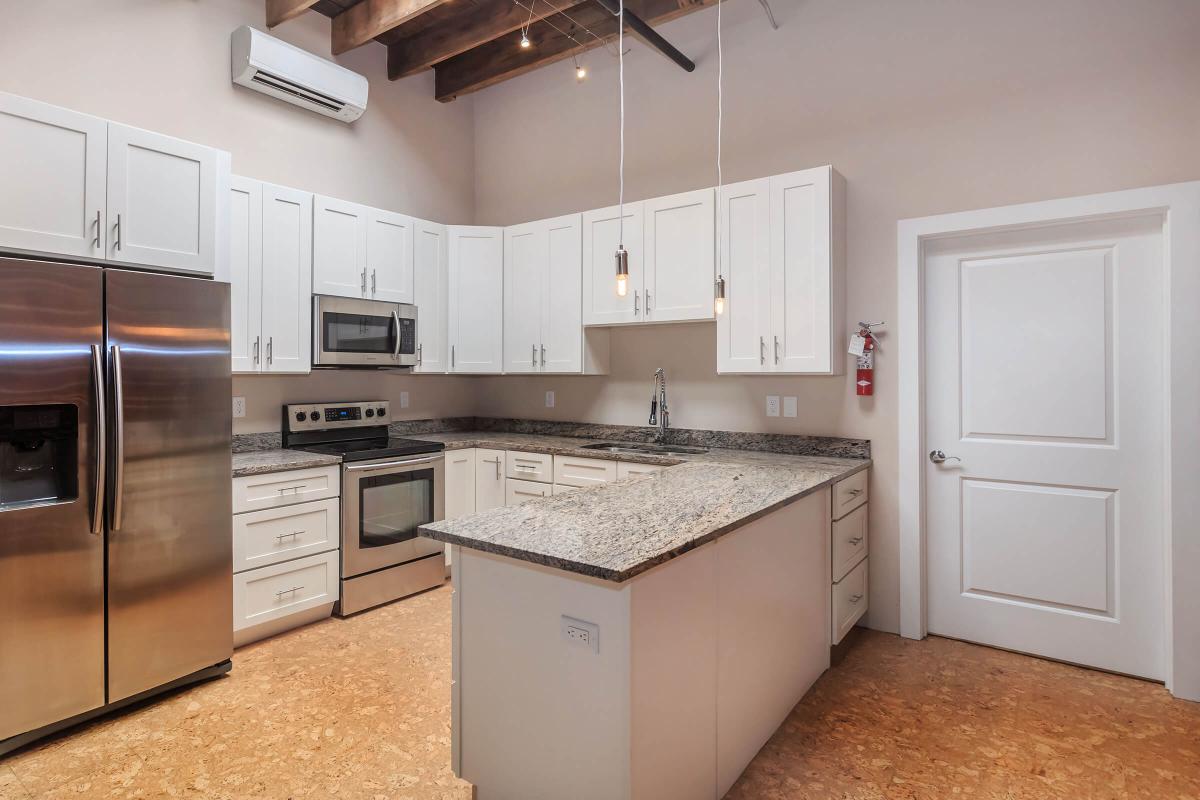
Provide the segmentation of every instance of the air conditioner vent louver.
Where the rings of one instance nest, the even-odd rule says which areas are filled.
[[[298,99],[318,105],[331,111],[338,112],[345,108],[346,104],[335,99],[298,85],[292,82],[258,69],[251,78],[253,82],[258,83],[288,94]]]

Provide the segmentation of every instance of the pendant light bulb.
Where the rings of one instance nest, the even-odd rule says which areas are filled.
[[[726,296],[725,279],[719,275],[715,285],[715,299],[714,306],[716,315],[720,315],[724,313]]]
[[[616,276],[617,280],[616,287],[617,295],[624,298],[627,294],[628,274],[628,253],[623,246],[619,246],[615,254]]]
[[[585,79],[587,75],[587,71],[585,67],[577,64],[575,72],[577,80],[581,81]]]
[[[521,37],[520,46],[523,49],[527,49],[531,47],[531,42],[528,37],[526,33],[523,32]]]

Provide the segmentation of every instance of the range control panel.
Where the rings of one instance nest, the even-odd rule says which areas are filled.
[[[324,430],[332,430],[353,427],[385,425],[390,423],[390,410],[388,401],[364,401],[345,403],[298,404],[284,406],[284,420],[287,430],[294,432]]]

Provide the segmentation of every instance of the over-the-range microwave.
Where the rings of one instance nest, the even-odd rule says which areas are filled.
[[[410,368],[417,364],[417,307],[410,304],[319,295],[313,295],[313,368]]]

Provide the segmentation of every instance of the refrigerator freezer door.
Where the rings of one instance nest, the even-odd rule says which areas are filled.
[[[97,397],[104,387],[96,384],[92,345],[103,345],[103,273],[101,269],[0,258],[0,476],[0,740],[104,706],[104,536],[92,533],[98,470]]]
[[[114,702],[229,659],[232,652],[232,580],[231,379],[229,285],[199,279],[110,270],[106,274],[110,399],[110,510],[121,509],[110,523],[108,553],[108,701]],[[112,367],[119,360],[120,382]]]

